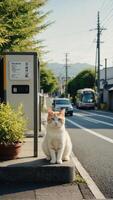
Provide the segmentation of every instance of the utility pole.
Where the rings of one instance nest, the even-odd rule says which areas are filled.
[[[96,67],[97,61],[97,47],[96,45],[96,50],[95,63],[95,89],[96,91],[97,83],[97,65]]]
[[[98,11],[97,22],[97,43],[98,57],[98,62],[97,75],[97,91],[99,95],[99,104],[100,102],[100,18],[99,13]]]
[[[98,10],[97,21],[97,53],[98,59],[97,74],[97,85],[98,99],[98,108],[100,108],[100,36],[102,32],[102,30],[107,30],[105,28],[101,27],[100,26],[100,14]]]
[[[107,58],[105,58],[105,85],[107,82]]]
[[[66,52],[65,57],[65,71],[66,75],[65,73],[66,77],[64,78],[66,78],[65,87],[65,97],[67,97],[67,92],[68,78],[68,54]]]

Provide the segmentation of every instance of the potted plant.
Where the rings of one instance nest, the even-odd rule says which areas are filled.
[[[18,157],[18,154],[20,151],[21,146],[24,139],[24,133],[26,129],[26,120],[23,114],[23,106],[21,105],[19,105],[16,111],[8,102],[7,104],[1,103],[0,106],[0,160],[3,160],[14,159]]]

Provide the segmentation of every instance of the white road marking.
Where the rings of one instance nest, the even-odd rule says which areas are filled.
[[[80,117],[84,117],[84,120],[86,120],[94,123],[97,124],[99,123],[97,120],[92,118],[86,117],[87,116],[83,114],[83,115],[78,113],[74,113],[74,115]]]
[[[105,117],[103,118],[112,119],[113,121],[113,117],[109,116],[107,116],[108,114],[108,112],[103,112],[107,114],[105,115],[104,115],[96,113],[89,112],[85,111],[82,110],[82,113],[84,113],[94,116],[92,115],[96,116]],[[101,112],[102,113],[102,111],[98,111]],[[76,108],[76,110],[77,110],[77,109]]]
[[[75,155],[72,153],[72,159],[77,169],[86,182],[91,191],[97,200],[98,199],[107,199],[105,197],[99,189],[93,180],[81,164]]]
[[[69,119],[66,119],[66,120],[77,127],[78,127],[87,132],[100,138],[108,142],[113,144],[113,139],[111,139],[98,133],[94,131],[84,127],[77,123],[76,123]]]
[[[77,158],[73,153],[72,155],[72,159],[77,169],[86,182],[91,191],[97,200],[98,199],[106,199],[105,197],[99,189],[93,180],[88,173],[81,164]],[[113,144],[113,140],[107,137],[103,136],[100,134],[96,132],[86,128],[77,123],[76,123],[69,119],[66,119],[66,120],[74,125],[79,128],[80,128],[85,131],[90,133],[91,134],[96,136],[104,140]],[[81,114],[77,115],[80,116],[80,115]]]
[[[92,122],[96,124],[99,124],[99,121],[92,118],[86,117],[84,119],[90,122]]]
[[[97,123],[95,122],[100,123],[110,126],[112,126],[113,128],[113,124],[110,124],[112,123],[101,121],[103,120],[92,119],[92,122]],[[83,114],[74,113],[75,116],[77,116],[81,117],[79,116],[84,117],[84,121],[85,120],[91,121],[91,118],[87,117]]]

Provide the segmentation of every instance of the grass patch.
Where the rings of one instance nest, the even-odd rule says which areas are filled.
[[[75,182],[78,183],[87,183],[85,181],[79,173],[77,173],[75,177]]]

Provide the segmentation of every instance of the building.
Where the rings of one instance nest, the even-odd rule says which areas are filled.
[[[100,71],[100,84],[101,96],[101,100],[102,102],[107,104],[108,105],[108,109],[113,111],[113,67],[110,67],[106,69],[105,68],[101,70]]]

